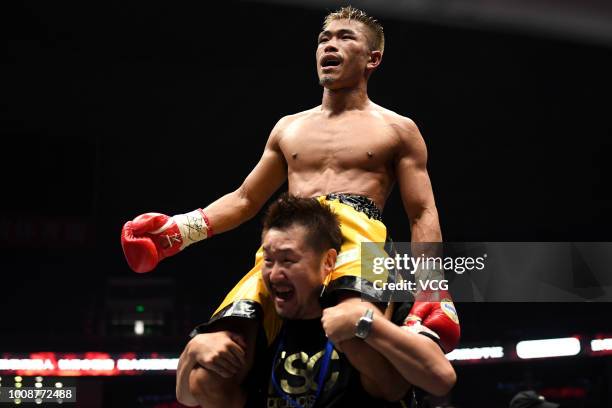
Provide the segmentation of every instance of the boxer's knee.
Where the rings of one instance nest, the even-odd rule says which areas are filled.
[[[189,392],[197,399],[199,403],[205,406],[229,406],[228,400],[240,393],[240,383],[237,377],[224,378],[214,372],[201,367],[195,367],[191,372],[189,378]]]

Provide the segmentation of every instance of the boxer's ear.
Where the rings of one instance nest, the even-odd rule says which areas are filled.
[[[370,51],[370,55],[368,59],[367,68],[367,69],[372,70],[376,69],[380,64],[382,60],[382,52],[379,50],[372,50],[374,51]]]

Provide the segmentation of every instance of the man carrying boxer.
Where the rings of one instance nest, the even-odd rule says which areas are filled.
[[[384,48],[384,37],[381,25],[363,12],[350,7],[345,7],[327,16],[318,39],[316,58],[319,80],[324,89],[321,105],[306,111],[282,118],[273,129],[268,139],[261,159],[239,188],[215,201],[204,209],[172,217],[155,213],[144,214],[127,223],[122,231],[122,244],[130,267],[137,272],[149,272],[163,259],[176,253],[193,243],[234,228],[254,216],[277,189],[287,180],[289,193],[302,197],[315,197],[328,203],[340,218],[344,241],[334,271],[326,278],[328,291],[356,291],[376,301],[378,294],[370,283],[361,279],[361,264],[359,248],[361,242],[384,242],[388,239],[386,227],[381,221],[381,211],[393,185],[397,182],[405,209],[411,223],[412,242],[440,242],[441,234],[436,207],[426,165],[427,153],[424,141],[413,121],[377,105],[367,97],[367,82],[381,62]],[[260,273],[263,265],[263,251],[260,247],[254,267],[227,296],[209,322],[215,324],[214,330],[222,330],[226,318],[239,317],[242,333],[255,321],[262,321],[267,341],[271,343],[279,333],[281,324]],[[438,297],[422,303],[418,298],[407,320],[408,325],[419,322],[435,332],[447,353],[458,343],[459,323],[453,308],[441,308]],[[288,301],[296,294],[290,291],[282,294]],[[200,331],[213,329],[201,327]]]
[[[349,301],[323,310],[320,303],[321,288],[334,268],[343,239],[336,216],[329,207],[318,200],[285,195],[270,206],[265,217],[262,238],[264,257],[262,279],[272,298],[276,313],[283,319],[283,328],[272,345],[268,348],[267,361],[252,368],[246,363],[245,341],[226,331],[200,334],[189,343],[180,360],[177,375],[177,398],[185,404],[206,407],[222,406],[313,407],[398,406],[402,403],[388,404],[384,401],[400,401],[413,384],[437,395],[445,395],[455,382],[454,370],[437,344],[428,337],[403,330],[384,318],[380,310],[370,302]],[[242,380],[238,385],[216,380],[230,376],[239,376]],[[254,338],[257,334],[253,327],[246,337]],[[244,380],[250,373],[250,380]]]

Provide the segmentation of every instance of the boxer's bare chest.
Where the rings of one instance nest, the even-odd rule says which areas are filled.
[[[310,114],[293,122],[284,130],[280,145],[288,165],[289,172],[301,172],[324,171],[329,168],[336,171],[359,170],[367,172],[377,172],[390,167],[395,156],[397,141],[393,128],[386,123],[383,119],[370,114],[353,114],[331,119],[317,114]]]

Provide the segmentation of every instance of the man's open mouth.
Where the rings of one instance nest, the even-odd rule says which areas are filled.
[[[331,56],[324,56],[321,60],[321,66],[324,68],[339,66],[340,65],[342,61],[339,57],[330,55]]]
[[[288,288],[275,288],[274,291],[274,296],[279,299],[284,301],[288,301],[289,300],[293,297],[294,293],[294,289],[292,288],[286,287]]]

